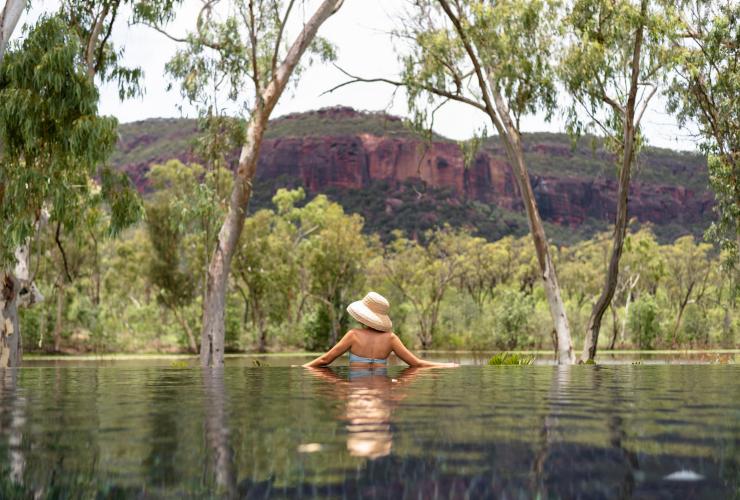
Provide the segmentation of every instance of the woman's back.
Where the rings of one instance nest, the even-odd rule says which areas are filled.
[[[388,316],[389,304],[385,298],[375,292],[370,292],[360,301],[352,302],[347,308],[347,312],[356,320],[367,328],[352,329],[345,334],[340,341],[327,352],[303,366],[308,367],[326,366],[349,350],[350,364],[384,364],[392,351],[403,361],[412,366],[418,367],[449,366],[457,366],[450,363],[436,363],[423,360],[418,358],[405,347],[399,337],[392,333],[392,322]]]
[[[390,332],[383,332],[367,329],[354,329],[349,332],[352,334],[352,344],[350,350],[352,354],[365,358],[374,359],[386,359],[393,350],[392,343],[393,334]]]

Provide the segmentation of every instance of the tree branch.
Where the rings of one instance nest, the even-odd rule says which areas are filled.
[[[120,4],[120,0],[119,0],[114,3],[111,20],[108,26],[106,33],[101,42],[98,48],[98,53],[96,58],[96,62],[94,68],[94,72],[97,73],[101,70],[105,47],[111,35],[113,27],[117,17],[118,8]]]
[[[85,62],[87,69],[88,77],[92,79],[94,77],[96,65],[93,56],[97,40],[103,28],[104,23],[109,11],[109,4],[106,3],[100,12],[95,16],[95,20],[90,33],[85,52]]]
[[[328,94],[348,85],[355,83],[386,83],[398,87],[415,88],[427,91],[441,97],[467,104],[487,113],[486,107],[475,101],[462,95],[453,93],[427,85],[398,81],[385,78],[365,78],[353,75],[335,64],[334,66],[341,72],[351,79],[339,84],[321,93],[320,96]]]
[[[275,44],[274,51],[271,62],[271,73],[274,74],[277,66],[277,62],[279,54],[279,50],[286,23],[295,2],[295,0],[291,0],[282,19],[279,30],[277,38]]]
[[[145,21],[141,21],[141,25],[142,24],[156,31],[165,36],[169,39],[175,42],[180,43],[186,43],[189,41],[185,38],[179,38],[172,35],[161,28],[155,25],[149,23]]]
[[[253,78],[255,85],[255,95],[259,96],[261,92],[259,69],[257,62],[257,42],[254,12],[254,0],[249,0],[249,12],[250,18],[247,24],[249,33],[251,52]]]
[[[499,132],[500,133],[504,132],[503,124],[499,120],[489,94],[486,78],[484,76],[482,68],[476,54],[463,29],[461,22],[452,11],[447,0],[439,0],[440,4],[455,28],[471,61],[474,67],[475,72],[485,105],[485,110]]]
[[[642,103],[641,108],[635,120],[635,127],[639,126],[643,115],[648,106],[649,102],[656,93],[657,91],[657,86],[653,86],[652,89]]]
[[[62,256],[64,272],[66,277],[67,281],[71,283],[73,281],[69,271],[67,257],[60,238],[61,222],[58,221],[55,233],[55,241]]]

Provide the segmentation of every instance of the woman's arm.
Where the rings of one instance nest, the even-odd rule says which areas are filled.
[[[332,349],[310,362],[301,366],[305,367],[319,367],[328,365],[351,348],[354,336],[354,332],[350,329],[343,337]]]
[[[437,363],[424,360],[417,357],[409,350],[405,346],[397,335],[391,333],[391,346],[393,351],[399,358],[412,367],[452,367],[459,366],[455,363]]]

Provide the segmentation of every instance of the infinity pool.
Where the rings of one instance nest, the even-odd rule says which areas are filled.
[[[209,370],[141,362],[120,365],[34,366],[0,373],[0,498],[172,498],[176,497],[309,498],[674,498],[733,498],[740,495],[740,369],[735,365],[645,365],[556,367],[552,366],[504,367],[466,366],[456,369],[416,370],[393,366],[386,371],[350,370],[346,367],[318,370],[228,363],[224,370]]]

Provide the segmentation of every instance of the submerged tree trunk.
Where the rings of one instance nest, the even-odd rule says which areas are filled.
[[[508,119],[508,113],[500,96],[496,95],[497,106],[501,115],[505,117],[507,134],[504,138],[512,165],[513,172],[518,185],[527,216],[529,226],[539,265],[549,309],[557,339],[557,364],[573,364],[575,360],[570,328],[555,269],[550,253],[548,243],[528,174],[518,131]]]
[[[625,303],[624,314],[621,325],[620,336],[620,342],[623,347],[626,342],[626,328],[629,315],[629,311],[630,305],[632,300],[633,292],[640,278],[639,274],[629,281],[629,285]]]
[[[27,422],[27,399],[17,388],[18,370],[0,370],[0,400],[4,401],[0,409],[0,429],[7,438],[7,457],[5,461],[10,482],[22,486],[26,469],[26,455],[23,444],[23,432]],[[40,493],[36,491],[35,497],[42,497]]]
[[[617,214],[615,223],[614,236],[608,269],[604,287],[597,301],[593,307],[587,328],[581,360],[585,362],[594,359],[596,354],[599,334],[603,317],[613,298],[618,279],[619,267],[627,226],[628,195],[633,152],[634,134],[630,116],[629,125],[625,126],[625,137],[624,160],[621,168],[618,191]]]
[[[22,292],[22,285],[16,273],[7,268],[0,272],[2,290],[0,294],[0,368],[19,366],[22,358],[19,323],[18,318],[18,300]],[[0,11],[0,65],[3,60],[6,48],[26,6],[26,0],[7,0]],[[0,143],[0,152],[4,149]],[[17,256],[20,251],[15,251]],[[20,253],[24,254],[21,248]]]
[[[3,277],[2,290],[2,295],[0,298],[0,368],[13,368],[19,366],[22,358],[17,306],[17,300],[20,286],[18,281],[12,273],[5,273]]]
[[[267,353],[267,330],[266,325],[264,319],[260,319],[259,326],[259,335],[258,352],[263,353]]]
[[[29,260],[30,256],[29,245],[25,244],[17,248],[15,253],[16,263],[13,271],[5,271],[0,274],[2,290],[0,294],[0,368],[21,366],[22,358],[22,344],[18,313],[18,307],[28,307],[45,299],[32,282],[29,269]],[[36,226],[37,232],[45,220],[45,214],[43,214]]]
[[[344,0],[324,0],[309,20],[304,24],[301,32],[290,48],[284,60],[276,71],[268,85],[257,95],[257,103],[251,117],[235,174],[228,212],[216,240],[216,247],[209,265],[204,310],[200,357],[203,366],[223,366],[225,326],[224,319],[227,284],[231,264],[243,227],[248,202],[250,198],[262,140],[270,116],[301,57],[314,38],[320,26],[340,7]]]
[[[628,219],[628,199],[632,165],[634,160],[635,152],[635,139],[637,132],[637,124],[635,120],[635,113],[640,71],[640,60],[644,28],[642,24],[637,31],[632,56],[630,89],[626,105],[624,110],[620,110],[623,117],[622,161],[619,174],[616,217],[614,231],[614,236],[606,278],[602,291],[592,310],[584,340],[581,362],[593,361],[596,354],[599,334],[603,317],[612,300],[617,285],[619,270],[619,264],[622,254]],[[641,0],[641,15],[645,15],[647,8],[647,0]]]
[[[513,119],[509,108],[500,90],[498,82],[492,77],[497,73],[495,68],[486,67],[483,61],[476,52],[465,31],[464,24],[453,11],[448,0],[439,0],[440,5],[454,26],[462,42],[464,49],[473,65],[484,103],[480,108],[486,112],[503,141],[520,193],[525,209],[536,252],[550,312],[558,340],[557,349],[557,364],[573,364],[575,360],[569,325],[555,270],[549,250],[547,240],[530,181],[522,149],[518,124]]]

